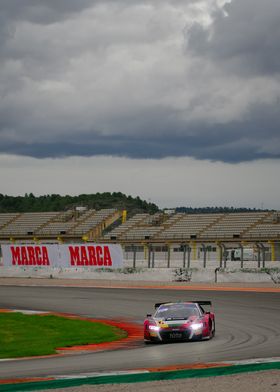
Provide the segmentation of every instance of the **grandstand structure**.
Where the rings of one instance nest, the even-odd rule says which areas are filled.
[[[131,242],[154,242],[158,243],[162,242],[177,243],[193,241],[194,240],[206,242],[220,241],[231,242],[236,242],[249,240],[256,241],[280,240],[280,213],[271,211],[267,212],[227,213],[192,214],[176,213],[169,216],[163,213],[157,213],[153,215],[143,214],[137,214],[123,224],[111,231],[100,239],[108,241]]]
[[[93,241],[101,237],[105,229],[122,216],[122,212],[112,208],[113,209],[105,209],[97,210],[91,209],[71,210],[59,212],[43,212],[21,213],[4,213],[0,214],[0,238],[1,242],[9,240],[14,241],[43,241],[47,240],[52,242],[63,241],[69,242],[74,241],[89,240]]]
[[[22,243],[29,242],[72,242],[91,241],[105,243],[119,243],[126,247],[132,246],[145,247],[153,246],[172,247],[185,246],[205,249],[210,246],[229,248],[241,248],[251,243],[259,249],[266,249],[272,259],[280,258],[280,212],[270,211],[234,213],[207,213],[201,214],[173,213],[158,212],[153,215],[138,212],[125,221],[123,211],[111,208],[97,210],[83,208],[57,212],[7,213],[0,213],[0,243],[17,242]]]

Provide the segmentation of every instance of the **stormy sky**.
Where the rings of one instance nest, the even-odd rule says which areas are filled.
[[[280,0],[59,0],[0,0],[0,167],[1,193],[20,194],[30,191],[37,194],[52,193],[71,194],[119,191],[149,199],[161,206],[188,205],[230,205],[280,209],[278,177],[280,158]],[[78,187],[71,179],[72,172],[78,180]],[[43,185],[41,178],[47,178]]]

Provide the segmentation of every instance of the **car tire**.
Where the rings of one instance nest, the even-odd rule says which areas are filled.
[[[211,321],[211,330],[209,334],[209,339],[212,339],[215,335],[215,320]]]

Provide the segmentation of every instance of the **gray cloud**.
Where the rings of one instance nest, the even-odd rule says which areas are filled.
[[[5,19],[10,22],[15,21],[27,21],[38,24],[48,24],[57,22],[65,18],[74,13],[76,13],[88,7],[93,4],[92,0],[52,0],[1,0],[1,13],[3,20]]]
[[[267,74],[269,75],[280,72],[280,59],[279,55],[280,47],[280,25],[279,21],[280,9],[280,2],[276,0],[259,1],[259,0],[234,0],[224,6],[224,12],[217,10],[214,16],[214,23],[211,30],[203,28],[200,24],[195,24],[188,32],[189,46],[197,55],[212,59],[216,63],[223,62],[223,66],[242,73],[246,72],[248,76],[256,73],[262,75]]]
[[[196,158],[234,162],[280,157],[279,114],[280,90],[279,68],[280,6],[276,0],[235,0],[221,8],[217,0],[183,1],[127,1],[61,0],[49,1],[1,0],[2,30],[0,85],[0,152],[44,158],[48,157],[110,155],[137,158],[163,158],[169,156],[191,156]]]

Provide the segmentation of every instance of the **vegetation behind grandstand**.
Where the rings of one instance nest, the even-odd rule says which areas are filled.
[[[157,212],[160,209],[153,203],[142,200],[138,197],[127,196],[120,192],[104,192],[106,193],[87,194],[83,194],[76,196],[71,196],[67,195],[63,196],[57,194],[45,195],[36,197],[32,193],[21,196],[9,196],[0,194],[0,213],[11,212],[36,212],[61,211],[83,206],[97,210],[107,208],[115,208],[121,210],[125,209],[132,213],[142,212],[153,213]]]
[[[199,207],[195,208],[191,207],[177,207],[176,210],[177,213],[182,213],[195,214],[204,213],[202,214],[209,213],[233,213],[250,212],[254,212],[269,211],[271,210],[265,209],[248,208],[242,207],[238,208],[234,207]]]
[[[136,197],[128,196],[120,192],[104,192],[106,193],[84,194],[76,196],[67,195],[63,196],[56,194],[38,196],[34,196],[32,193],[26,194],[23,196],[11,196],[0,194],[0,213],[11,212],[36,212],[59,211],[66,210],[80,206],[84,206],[98,210],[98,209],[107,208],[125,209],[131,214],[141,212],[154,213],[160,210],[156,204],[142,200],[141,200],[139,196]],[[220,213],[262,211],[257,209],[226,207],[203,207],[199,208],[187,207],[174,207],[175,212],[193,213]]]

